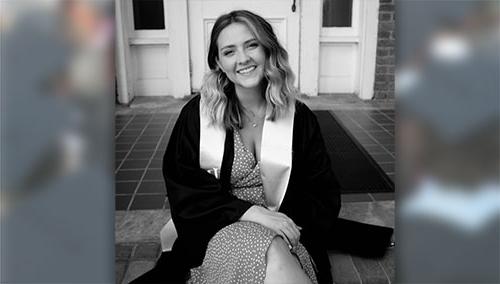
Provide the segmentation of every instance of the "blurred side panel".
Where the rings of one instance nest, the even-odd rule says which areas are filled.
[[[500,1],[408,1],[402,0],[397,2],[397,58],[396,85],[398,112],[397,141],[397,183],[398,199],[397,222],[397,280],[401,283],[500,283],[500,171],[499,167],[500,147],[499,115],[500,111]]]
[[[114,275],[114,262],[113,231],[114,225],[113,174],[113,113],[114,97],[113,38],[114,20],[112,0],[1,0],[0,4],[1,98],[1,172],[1,264],[0,283],[112,283]]]

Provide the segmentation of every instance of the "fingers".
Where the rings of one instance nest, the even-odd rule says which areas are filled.
[[[291,223],[294,227],[295,228],[298,230],[300,230],[303,228],[295,224],[295,222],[290,218],[286,215],[281,213],[287,221]]]
[[[296,236],[287,228],[285,228],[280,231],[285,235],[283,236],[285,236],[288,243],[289,243],[289,247],[291,248],[297,245],[298,241],[297,236]]]
[[[296,225],[294,221],[286,215],[282,213],[269,210],[265,210],[263,216],[262,222],[261,224],[273,230],[281,236],[290,247],[296,246],[300,239],[300,233],[301,227]]]
[[[275,213],[286,221],[290,223],[299,230],[302,229],[302,228],[295,224],[295,222],[290,218],[286,215],[280,212],[277,212]]]
[[[292,249],[293,246],[290,240],[287,236],[283,231],[281,231],[278,233],[287,244],[290,250],[291,249]]]
[[[300,235],[300,230],[296,224],[292,223],[291,226],[291,228],[293,231],[297,236],[297,240],[299,239]]]
[[[298,244],[300,237],[300,233],[299,231],[293,223],[288,221],[284,221],[286,222],[283,222],[280,228],[280,231],[284,233],[286,236],[291,246],[294,246]]]
[[[287,221],[286,219],[287,224],[293,232],[297,237],[297,242],[300,236],[300,231],[302,228],[295,224],[293,220],[287,217]]]

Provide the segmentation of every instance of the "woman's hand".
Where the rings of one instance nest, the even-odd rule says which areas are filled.
[[[293,220],[284,214],[279,212],[272,211],[260,206],[255,205],[250,207],[240,219],[242,221],[249,221],[257,223],[262,225],[274,231],[282,237],[288,244],[290,248],[298,244],[300,237],[300,231],[302,228],[296,225]]]

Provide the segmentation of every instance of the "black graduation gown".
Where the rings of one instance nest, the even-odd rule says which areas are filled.
[[[220,180],[199,167],[200,115],[199,111],[200,95],[192,99],[184,106],[174,127],[163,161],[163,170],[171,212],[179,236],[175,242],[170,253],[164,253],[151,273],[140,278],[134,283],[171,283],[187,279],[189,269],[201,265],[210,239],[216,232],[228,225],[237,221],[253,204],[239,199],[230,193],[230,177],[234,151],[233,135],[232,130],[227,130]],[[292,149],[292,169],[287,189],[279,211],[287,215],[302,228],[300,241],[307,249],[319,270],[318,279],[321,283],[331,283],[330,266],[326,249],[327,234],[332,228],[341,207],[339,185],[331,169],[330,162],[315,115],[305,104],[297,101],[294,122]]]

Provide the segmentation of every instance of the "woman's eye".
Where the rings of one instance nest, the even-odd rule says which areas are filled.
[[[250,48],[255,48],[259,46],[260,45],[256,42],[253,42],[248,45]]]
[[[228,56],[233,54],[233,51],[231,50],[227,50],[229,51],[224,51],[223,54],[224,56]]]

